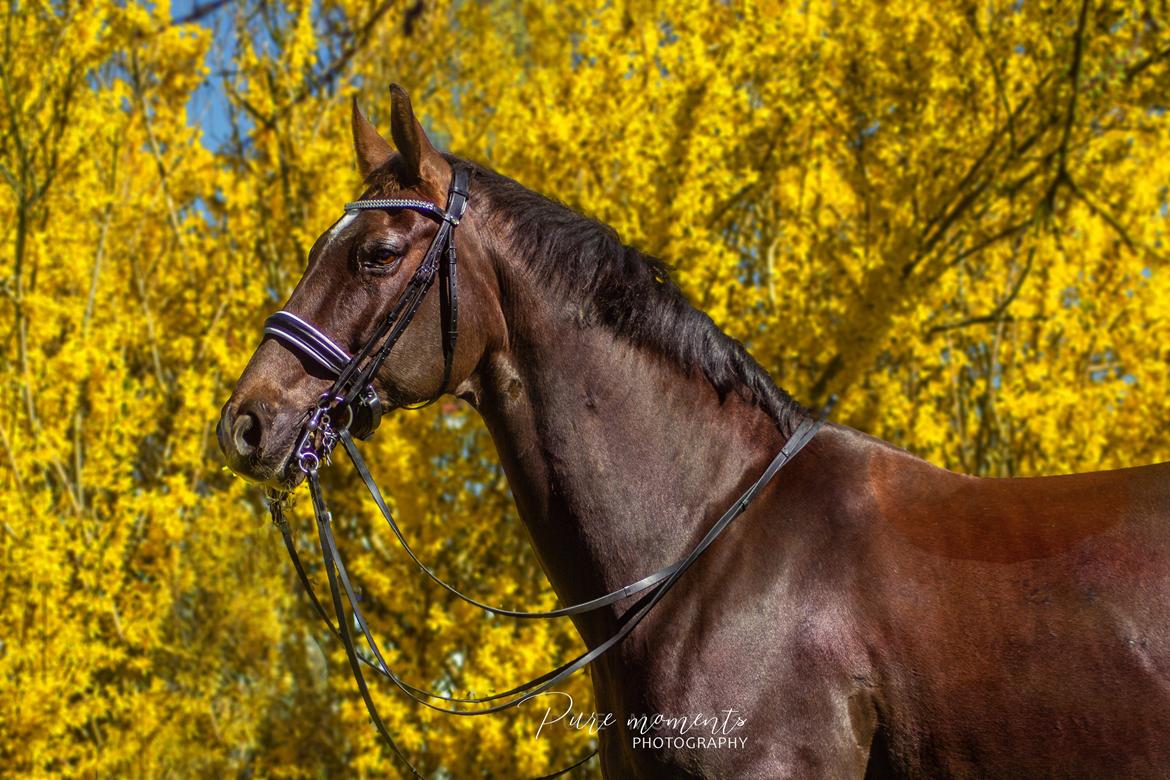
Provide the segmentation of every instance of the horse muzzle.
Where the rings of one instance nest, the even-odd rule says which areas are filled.
[[[302,476],[294,464],[293,451],[305,418],[305,412],[283,412],[275,410],[269,402],[248,399],[238,404],[229,403],[224,406],[217,428],[217,439],[228,466],[233,472],[249,481],[285,488],[295,485]]]

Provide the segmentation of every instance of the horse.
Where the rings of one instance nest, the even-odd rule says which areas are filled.
[[[980,478],[949,472],[846,425],[827,423],[623,641],[592,664],[597,710],[616,714],[616,724],[599,732],[600,767],[609,778],[692,777],[779,778],[1158,777],[1170,773],[1170,541],[1170,464],[1039,478]],[[425,292],[393,352],[370,379],[381,406],[391,409],[452,394],[477,409],[490,433],[541,564],[562,603],[582,601],[619,588],[691,550],[723,510],[754,482],[812,412],[779,388],[743,347],[688,302],[661,262],[621,242],[615,231],[476,163],[435,150],[401,87],[392,87],[391,145],[353,104],[352,139],[366,188],[361,201],[386,198],[442,204],[458,171],[468,179],[468,205],[449,241],[459,254],[458,340],[444,341],[442,291]],[[350,211],[314,243],[306,270],[283,308],[354,352],[369,339],[403,292],[444,223],[409,209]],[[222,411],[217,438],[231,469],[250,480],[285,490],[298,482],[297,438],[330,380],[278,337],[262,339]],[[632,713],[718,713],[731,707],[743,721],[740,749],[699,747],[676,740],[635,747]],[[586,646],[596,647],[622,627],[633,596],[572,618]]]

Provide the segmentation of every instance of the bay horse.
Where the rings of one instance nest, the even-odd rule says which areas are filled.
[[[601,767],[608,778],[1159,777],[1170,775],[1170,546],[1170,464],[1057,477],[989,479],[950,473],[845,425],[827,424],[622,643],[593,664],[597,710],[615,713],[617,724],[599,734]],[[469,172],[469,204],[456,237],[460,288],[458,340],[443,354],[440,291],[426,293],[409,328],[372,380],[382,406],[394,408],[452,393],[478,410],[490,432],[541,564],[562,602],[579,602],[620,587],[686,554],[725,508],[760,474],[810,412],[781,390],[742,347],[687,302],[662,263],[622,243],[614,231],[479,165],[436,151],[419,124],[404,90],[392,87],[392,147],[354,106],[351,129],[367,198],[395,198],[442,204],[458,168]],[[320,237],[285,308],[355,353],[398,299],[441,225],[414,211],[369,209],[349,214]],[[251,480],[286,489],[297,482],[296,439],[329,380],[277,338],[263,339],[222,411],[218,441],[232,469]],[[627,714],[714,714],[730,708],[742,716],[743,748],[634,747]],[[632,599],[572,618],[586,645],[594,647],[618,628]]]

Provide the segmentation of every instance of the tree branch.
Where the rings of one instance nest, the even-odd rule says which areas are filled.
[[[200,3],[195,3],[191,10],[186,14],[180,17],[174,18],[171,23],[173,25],[179,25],[186,24],[198,21],[212,14],[224,6],[232,2],[234,0],[211,0],[210,2]]]

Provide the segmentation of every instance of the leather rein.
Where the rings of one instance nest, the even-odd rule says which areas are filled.
[[[277,311],[266,320],[264,332],[335,377],[333,384],[310,411],[293,454],[307,480],[336,623],[332,620],[313,588],[297,550],[284,511],[288,493],[268,491],[268,506],[298,576],[318,616],[343,644],[355,681],[375,728],[413,777],[422,777],[389,732],[372,699],[362,666],[385,678],[414,701],[436,711],[459,716],[482,716],[512,708],[546,691],[597,659],[628,636],[709,546],[738,518],[778,471],[812,439],[823,424],[835,399],[831,399],[819,417],[803,419],[764,472],[724,513],[686,556],[631,584],[594,599],[548,611],[523,611],[496,607],[467,596],[435,574],[415,554],[392,515],[354,440],[371,436],[381,420],[382,406],[374,386],[375,377],[437,279],[440,286],[440,306],[444,368],[439,392],[426,405],[435,401],[448,389],[457,336],[457,303],[455,229],[466,209],[469,196],[469,169],[455,166],[445,209],[420,199],[366,199],[345,205],[347,216],[363,210],[412,210],[436,220],[440,226],[422,261],[393,307],[358,351],[351,355],[320,329],[289,311]],[[553,670],[492,696],[459,698],[413,686],[392,671],[368,625],[333,532],[332,519],[320,485],[319,469],[331,463],[331,454],[340,443],[382,515],[408,556],[423,574],[456,597],[490,613],[518,619],[542,619],[572,616],[607,607],[636,594],[643,594],[621,617],[622,625],[610,638]],[[575,763],[543,778],[558,777],[584,764],[596,754],[596,749]],[[351,624],[360,629],[369,654],[357,650]],[[472,710],[448,705],[482,705]]]

